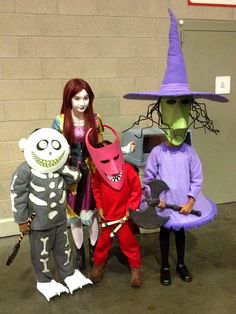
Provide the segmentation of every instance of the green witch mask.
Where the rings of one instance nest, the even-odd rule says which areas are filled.
[[[168,141],[173,145],[177,146],[182,144],[186,137],[188,127],[188,123],[191,106],[191,97],[183,96],[179,97],[162,97],[160,102],[161,114],[162,118],[161,119],[161,123],[164,130],[165,130]]]

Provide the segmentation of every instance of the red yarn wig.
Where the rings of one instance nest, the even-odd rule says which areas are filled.
[[[63,97],[63,101],[61,109],[61,114],[64,114],[64,118],[63,133],[70,145],[75,142],[74,135],[74,126],[71,113],[72,105],[72,99],[76,94],[80,92],[84,89],[88,93],[89,97],[89,105],[84,114],[84,121],[85,135],[90,127],[95,131],[96,128],[95,115],[93,110],[93,106],[94,94],[90,86],[87,82],[82,79],[78,78],[73,79],[69,80],[66,84],[64,88]],[[95,143],[97,142],[97,138],[95,138]],[[95,135],[98,132],[94,132]]]

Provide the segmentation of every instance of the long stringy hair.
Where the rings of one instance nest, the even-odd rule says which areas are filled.
[[[203,128],[205,132],[208,131],[218,134],[220,130],[215,129],[213,121],[208,117],[207,111],[205,103],[199,103],[193,98],[192,98],[190,114],[190,122],[186,130],[187,131],[191,126],[195,129]],[[138,120],[135,121],[130,127],[123,131],[124,133],[135,126],[140,125],[143,121],[147,121],[151,123],[149,125],[141,128],[141,133],[140,137],[135,135],[140,138],[143,136],[143,130],[152,127],[156,125],[161,129],[167,134],[166,129],[170,129],[175,135],[175,131],[167,124],[163,122],[161,113],[160,108],[161,96],[156,102],[149,105],[147,110],[146,115],[139,115]]]
[[[84,89],[88,93],[89,99],[89,104],[88,108],[84,111],[84,129],[85,135],[90,127],[95,131],[96,127],[95,114],[93,110],[93,106],[94,94],[90,86],[87,82],[82,79],[78,78],[73,79],[69,80],[66,84],[64,88],[63,97],[63,101],[61,109],[61,114],[64,114],[63,134],[66,138],[69,144],[75,143],[75,138],[74,125],[71,112],[72,106],[72,99],[76,94],[80,92]],[[96,132],[94,132],[93,140],[95,145],[97,143],[97,139]]]

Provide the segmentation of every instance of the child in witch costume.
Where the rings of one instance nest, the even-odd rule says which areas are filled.
[[[52,297],[65,292],[70,293],[92,282],[82,274],[79,270],[75,270],[71,258],[71,251],[67,229],[66,206],[66,196],[68,185],[75,184],[80,180],[81,174],[76,168],[65,165],[70,151],[68,143],[62,134],[55,130],[48,128],[43,128],[35,131],[26,139],[21,139],[19,143],[20,147],[24,152],[25,161],[16,170],[12,177],[11,192],[12,209],[15,221],[19,226],[20,231],[25,234],[29,232],[29,236],[31,252],[31,259],[37,283],[37,290],[43,294],[49,302]],[[53,279],[53,274],[50,268],[50,259],[52,253],[58,273],[65,283],[66,286]],[[28,223],[28,218],[35,212],[35,216],[32,222],[29,230]]]
[[[128,259],[131,270],[131,286],[136,287],[141,286],[141,279],[140,268],[141,260],[139,243],[135,238],[132,229],[132,221],[127,221],[129,216],[129,209],[136,210],[138,207],[141,199],[142,191],[140,180],[136,171],[132,166],[124,161],[118,136],[114,129],[110,126],[104,125],[104,127],[109,129],[113,132],[115,139],[113,143],[99,147],[92,146],[90,140],[91,130],[89,130],[86,136],[86,145],[92,159],[96,167],[96,171],[93,177],[93,191],[99,216],[100,216],[102,225],[101,232],[96,245],[94,253],[94,265],[90,274],[90,278],[94,283],[99,282],[102,276],[105,263],[112,245],[112,239],[116,233],[119,241],[119,245],[122,252]]]
[[[223,102],[228,101],[225,97],[211,93],[205,92],[195,92],[190,90],[188,85],[185,65],[180,43],[176,19],[172,11],[169,10],[171,22],[169,36],[169,45],[167,69],[159,91],[148,92],[128,93],[124,97],[128,99],[135,99],[156,100],[156,103],[149,106],[146,118],[156,124],[165,132],[167,141],[153,148],[148,158],[144,172],[143,179],[145,190],[144,194],[149,198],[151,192],[148,184],[151,180],[160,179],[164,181],[168,186],[169,190],[162,192],[160,197],[161,201],[157,204],[156,211],[158,215],[171,217],[160,229],[160,246],[162,262],[160,276],[160,282],[164,285],[171,285],[171,279],[169,259],[169,238],[172,231],[174,232],[177,255],[177,261],[176,270],[182,280],[188,282],[193,279],[187,268],[184,261],[185,251],[185,230],[195,227],[199,227],[214,219],[217,213],[216,205],[202,194],[201,189],[203,180],[201,162],[194,148],[189,145],[184,143],[188,128],[192,125],[196,128],[202,127],[217,134],[218,130],[214,129],[213,122],[207,117],[206,108],[201,106],[195,99],[199,98],[203,98],[214,101]],[[181,208],[180,213],[167,208],[167,203],[179,205]],[[198,216],[191,214],[192,209],[201,211],[202,215]],[[140,205],[141,209],[146,207],[145,203]],[[152,117],[157,114],[158,119],[157,121]],[[193,121],[189,123],[189,116]]]

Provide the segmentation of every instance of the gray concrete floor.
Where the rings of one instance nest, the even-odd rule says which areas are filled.
[[[11,252],[14,245],[17,241],[17,237],[0,238],[0,288],[0,313],[23,314],[32,313],[36,314],[47,313],[53,314],[64,313],[76,313],[83,314],[92,313],[121,314],[172,313],[192,314],[202,313],[226,314],[236,313],[236,203],[218,204],[219,214],[214,221],[198,229],[191,230],[186,233],[186,263],[193,276],[193,281],[189,283],[183,282],[175,272],[175,253],[173,236],[171,240],[170,259],[172,270],[172,286],[162,286],[159,281],[160,259],[158,240],[158,233],[141,234],[137,236],[141,246],[142,260],[142,270],[144,282],[142,288],[133,288],[129,286],[129,270],[119,262],[115,254],[112,254],[106,266],[102,281],[96,285],[86,286],[81,290],[75,291],[73,295],[63,294],[59,297],[55,297],[49,302],[36,290],[34,277],[29,256],[29,245],[27,237],[22,241],[21,248],[14,262],[9,266],[5,266],[6,258]],[[88,266],[85,275],[90,271]]]

